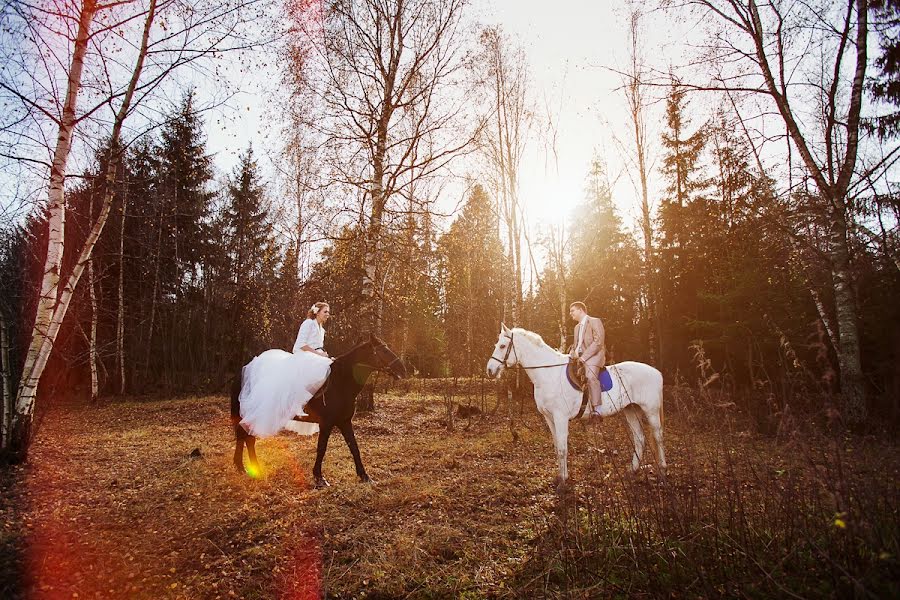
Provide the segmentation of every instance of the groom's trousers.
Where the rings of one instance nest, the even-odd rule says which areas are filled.
[[[599,375],[600,371],[604,365],[604,361],[602,356],[596,355],[583,362],[585,365],[585,376],[586,376],[590,402],[592,410],[598,408],[602,402],[601,393],[601,384],[599,380]]]

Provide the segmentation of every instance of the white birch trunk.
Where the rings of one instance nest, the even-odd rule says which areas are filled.
[[[749,21],[747,30],[754,42],[756,59],[767,88],[785,123],[787,130],[825,203],[824,213],[830,218],[829,251],[832,267],[842,399],[845,419],[857,425],[867,418],[866,395],[861,365],[858,328],[858,311],[853,290],[848,242],[847,198],[857,162],[862,103],[867,63],[869,2],[856,0],[855,66],[845,117],[838,116],[836,112],[838,81],[844,50],[850,39],[851,10],[847,15],[834,63],[834,78],[828,94],[828,111],[823,115],[827,163],[823,166],[816,160],[801,129],[801,122],[796,117],[784,86],[783,74],[776,82],[776,74],[771,65],[762,22],[756,1],[748,2]],[[840,144],[834,144],[833,132],[839,123],[846,129],[846,139]],[[784,55],[776,54],[776,58],[783,64]],[[844,155],[840,157],[836,149],[842,146]]]
[[[9,444],[11,429],[11,423],[13,403],[13,399],[11,387],[12,381],[11,365],[9,355],[9,349],[10,343],[8,325],[4,312],[0,311],[0,371],[2,371],[2,413],[0,413],[0,448],[6,448]]]
[[[75,124],[77,99],[80,89],[85,56],[90,38],[89,30],[95,15],[96,5],[93,0],[86,0],[82,6],[68,77],[67,88],[50,174],[48,193],[48,247],[31,340],[26,355],[15,406],[15,418],[22,427],[22,444],[28,443],[37,387],[53,343],[50,331],[57,300],[64,243],[65,209],[65,178]]]
[[[116,342],[118,377],[118,390],[120,394],[125,394],[125,367],[124,344],[124,240],[127,200],[127,194],[123,198],[120,228],[119,261],[118,294],[117,327]]]
[[[78,259],[61,293],[58,291],[60,263],[64,246],[62,230],[65,214],[64,194],[65,166],[71,146],[71,137],[75,122],[75,103],[80,85],[84,56],[89,39],[88,30],[96,8],[94,0],[86,0],[80,21],[69,79],[69,87],[57,148],[58,156],[54,158],[50,188],[51,216],[54,209],[59,213],[56,219],[60,225],[58,231],[53,228],[54,216],[50,221],[50,247],[57,246],[53,254],[48,248],[44,279],[31,344],[25,362],[14,414],[14,443],[18,445],[18,454],[23,457],[30,441],[36,394],[40,380],[74,292],[106,223],[111,207],[118,165],[118,142],[122,126],[127,115],[139,80],[147,50],[150,30],[156,13],[156,0],[151,0],[144,26],[141,46],[132,75],[115,120],[110,138],[111,155],[107,165],[105,194],[100,212],[82,248]],[[44,288],[48,281],[52,281],[51,289],[44,294]],[[58,190],[53,187],[58,183]]]
[[[843,211],[835,208],[830,239],[830,250],[838,332],[838,352],[841,382],[842,406],[845,419],[849,422],[855,424],[864,422],[868,415],[860,354],[859,331],[857,319],[858,311],[853,287],[849,252],[847,241],[847,223]]]
[[[809,291],[817,310],[817,312],[822,322],[832,346],[837,353],[839,347],[838,339],[836,335],[834,326],[828,314],[825,306],[820,296],[816,290],[809,286]]]
[[[95,290],[94,260],[92,256],[88,262],[88,282],[91,307],[91,323],[89,341],[89,354],[91,378],[91,402],[97,402],[99,391],[97,364],[97,333],[98,311],[97,300]],[[93,218],[93,193],[92,191],[89,207],[89,212],[90,218]]]

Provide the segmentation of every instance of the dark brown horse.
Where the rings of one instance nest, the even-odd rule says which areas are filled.
[[[366,483],[371,481],[364,468],[352,424],[352,419],[355,413],[357,396],[371,374],[376,370],[384,371],[397,378],[406,377],[406,370],[401,360],[376,336],[370,335],[369,339],[336,358],[332,364],[330,373],[323,388],[307,404],[304,409],[309,415],[299,420],[319,424],[319,434],[316,459],[313,469],[313,477],[317,488],[329,486],[322,474],[322,465],[331,432],[336,427],[341,431],[353,457],[357,474],[361,481]],[[243,447],[247,447],[251,472],[260,472],[255,451],[255,437],[249,434],[240,424],[240,394],[242,381],[240,371],[233,383],[231,393],[231,415],[236,438],[234,464],[239,471],[244,472]]]

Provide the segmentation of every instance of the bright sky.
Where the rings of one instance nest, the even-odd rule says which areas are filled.
[[[546,139],[537,128],[533,129],[521,175],[521,193],[532,223],[537,224],[559,220],[582,198],[585,180],[593,154],[599,153],[608,163],[617,203],[627,220],[636,216],[635,189],[625,169],[620,143],[628,144],[628,127],[622,94],[614,90],[619,84],[618,76],[604,68],[624,66],[627,58],[626,15],[622,3],[592,0],[568,0],[556,3],[516,0],[474,0],[474,18],[482,23],[499,24],[522,44],[526,52],[531,70],[531,91],[538,110],[552,113],[557,129],[557,162]],[[266,90],[277,81],[277,74],[243,82],[246,92],[237,97],[223,117],[207,117],[210,150],[215,156],[220,171],[229,172],[250,139],[259,151],[274,147]],[[670,20],[661,15],[648,15],[645,20],[647,54],[656,68],[666,69],[669,63],[678,63],[680,50],[667,42],[675,32]],[[651,120],[651,135],[658,138],[657,117]]]
[[[624,65],[627,57],[626,18],[624,3],[592,0],[565,0],[555,3],[526,0],[472,0],[470,18],[481,24],[498,24],[524,47],[531,71],[530,93],[539,113],[551,114],[557,128],[556,159],[540,125],[533,127],[521,172],[521,195],[532,226],[560,221],[583,196],[585,181],[593,155],[598,152],[608,163],[617,204],[628,222],[636,216],[636,191],[624,166],[622,144],[629,144],[630,137],[618,76],[604,68]],[[273,56],[257,57],[251,69],[238,62],[220,66],[224,74],[240,92],[224,107],[204,114],[209,150],[220,174],[230,174],[240,153],[252,142],[264,169],[272,174],[271,154],[278,151],[277,108],[272,104],[273,88],[281,82],[277,62]],[[674,36],[672,22],[663,15],[647,15],[645,21],[647,55],[657,69],[665,70],[669,63],[679,63],[680,48],[666,41]],[[197,81],[198,94],[222,93],[212,81]],[[70,171],[77,172],[86,166],[92,156],[74,156]],[[658,114],[650,118],[652,140],[659,140]],[[451,204],[460,197],[461,187],[447,186]],[[172,106],[178,103],[180,95],[173,92]]]

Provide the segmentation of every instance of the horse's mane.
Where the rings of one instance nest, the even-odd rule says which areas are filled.
[[[343,362],[347,357],[355,352],[364,346],[372,344],[371,340],[366,340],[356,344],[348,350],[336,356],[334,362],[338,362],[339,361]]]
[[[516,335],[519,335],[533,342],[540,347],[545,347],[555,352],[559,352],[544,341],[540,335],[535,332],[531,331],[521,328],[514,328],[513,331]]]

